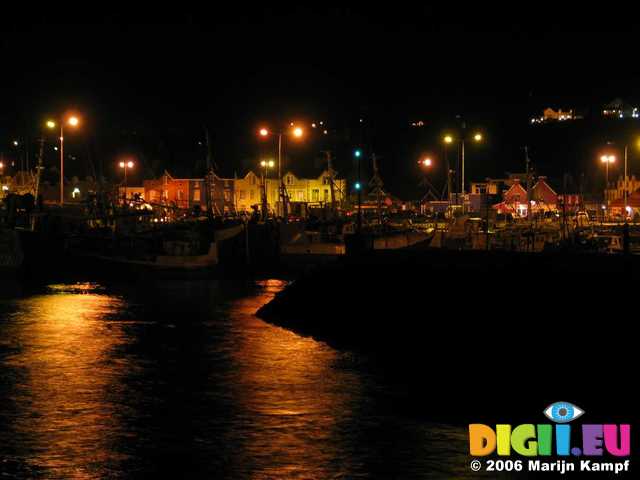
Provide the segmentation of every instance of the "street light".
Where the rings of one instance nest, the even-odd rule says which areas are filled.
[[[465,190],[465,145],[466,139],[464,133],[459,137],[460,146],[461,174],[461,192],[464,196]],[[483,137],[482,133],[476,131],[471,138],[477,143],[483,142]],[[446,135],[443,139],[445,144],[445,157],[447,152],[446,146],[454,142],[454,138],[450,135]]]
[[[262,218],[266,221],[268,214],[267,187],[268,169],[273,169],[276,163],[272,160],[263,160],[259,163],[264,169],[262,177]]]
[[[134,162],[130,160],[128,161],[120,161],[119,163],[119,167],[124,170],[124,184],[125,188],[124,195],[124,202],[126,205],[127,197],[127,192],[128,188],[127,181],[127,173],[128,169],[130,169],[134,167]]]
[[[282,174],[282,140],[284,136],[291,136],[298,139],[302,138],[304,134],[304,130],[300,127],[295,127],[292,122],[290,131],[286,132],[285,131],[273,132],[264,127],[259,130],[259,135],[265,138],[273,134],[278,136],[278,172],[280,195],[283,208],[283,220],[286,224],[288,220],[287,201],[287,196]]]
[[[606,202],[608,208],[609,202],[607,191],[609,184],[609,165],[615,162],[616,159],[614,155],[603,155],[600,157],[601,163],[605,164],[606,174],[606,181],[605,186],[604,195]]]
[[[433,160],[429,157],[425,157],[417,162],[424,171],[424,175],[422,183],[426,188],[427,191],[423,200],[426,202],[428,198],[430,193],[437,199],[437,198],[434,192],[438,193],[431,183],[428,178],[427,173],[431,169],[433,165]]]
[[[77,116],[70,116],[59,120],[60,128],[60,175],[60,205],[62,206],[64,203],[64,127],[65,123],[74,128],[78,128],[80,121]],[[45,125],[50,129],[56,128],[56,121],[52,120],[48,120]]]

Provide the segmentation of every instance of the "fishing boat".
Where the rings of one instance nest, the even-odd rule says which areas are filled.
[[[246,229],[242,223],[216,225],[209,221],[200,219],[194,221],[152,225],[127,232],[117,232],[110,228],[95,229],[80,235],[76,235],[69,239],[68,252],[73,259],[81,263],[88,261],[101,267],[105,273],[122,272],[122,268],[131,273],[144,273],[165,274],[171,276],[197,276],[210,274],[220,263],[221,246],[236,239]]]

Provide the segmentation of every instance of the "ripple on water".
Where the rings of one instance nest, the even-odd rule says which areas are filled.
[[[26,478],[145,478],[156,475],[190,478],[366,478],[433,478],[433,474],[468,476],[464,454],[464,429],[426,423],[403,413],[403,405],[381,408],[380,396],[398,396],[357,356],[257,319],[254,312],[287,284],[281,280],[267,280],[235,288],[220,282],[184,282],[151,289],[99,285],[94,283],[50,285],[44,293],[0,302],[0,397],[0,473]]]

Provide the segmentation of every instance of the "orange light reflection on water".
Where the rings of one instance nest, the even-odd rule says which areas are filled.
[[[123,302],[115,297],[93,293],[99,287],[89,284],[70,286],[54,286],[49,290],[59,293],[37,296],[22,300],[20,318],[15,318],[9,333],[19,346],[18,351],[4,360],[13,368],[24,373],[15,386],[13,402],[17,411],[11,434],[21,438],[30,453],[27,467],[31,470],[42,470],[63,478],[90,478],[92,465],[105,465],[118,460],[117,455],[109,446],[112,440],[104,432],[118,432],[116,408],[109,400],[110,391],[117,383],[122,370],[110,361],[110,354],[124,339],[117,323],[104,322],[105,317],[118,310]]]
[[[264,291],[261,295],[237,302],[233,309],[236,313],[234,320],[243,333],[237,340],[237,347],[232,354],[237,377],[233,394],[236,404],[239,425],[235,439],[242,448],[236,449],[235,471],[241,472],[253,464],[255,469],[250,472],[253,478],[332,478],[346,471],[352,471],[346,451],[342,444],[341,428],[353,415],[353,400],[360,397],[355,393],[361,388],[358,377],[346,369],[336,368],[336,364],[344,360],[345,356],[325,344],[264,322],[252,314],[286,285],[285,281],[268,281],[263,283]]]

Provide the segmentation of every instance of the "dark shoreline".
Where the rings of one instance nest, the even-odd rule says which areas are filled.
[[[325,342],[335,347],[365,354],[395,381],[407,383],[420,399],[428,398],[431,405],[442,409],[441,413],[465,421],[456,413],[468,401],[478,402],[486,413],[527,411],[523,403],[539,408],[541,402],[562,398],[589,401],[588,408],[613,414],[630,411],[635,401],[635,394],[611,397],[605,390],[627,385],[633,377],[636,344],[633,339],[634,282],[638,277],[640,257],[566,254],[527,254],[443,251],[387,251],[369,253],[320,268],[301,277],[256,313],[264,320]],[[424,381],[416,381],[416,372],[424,372]],[[608,388],[596,387],[599,381]],[[462,412],[473,412],[477,410],[466,408]]]

